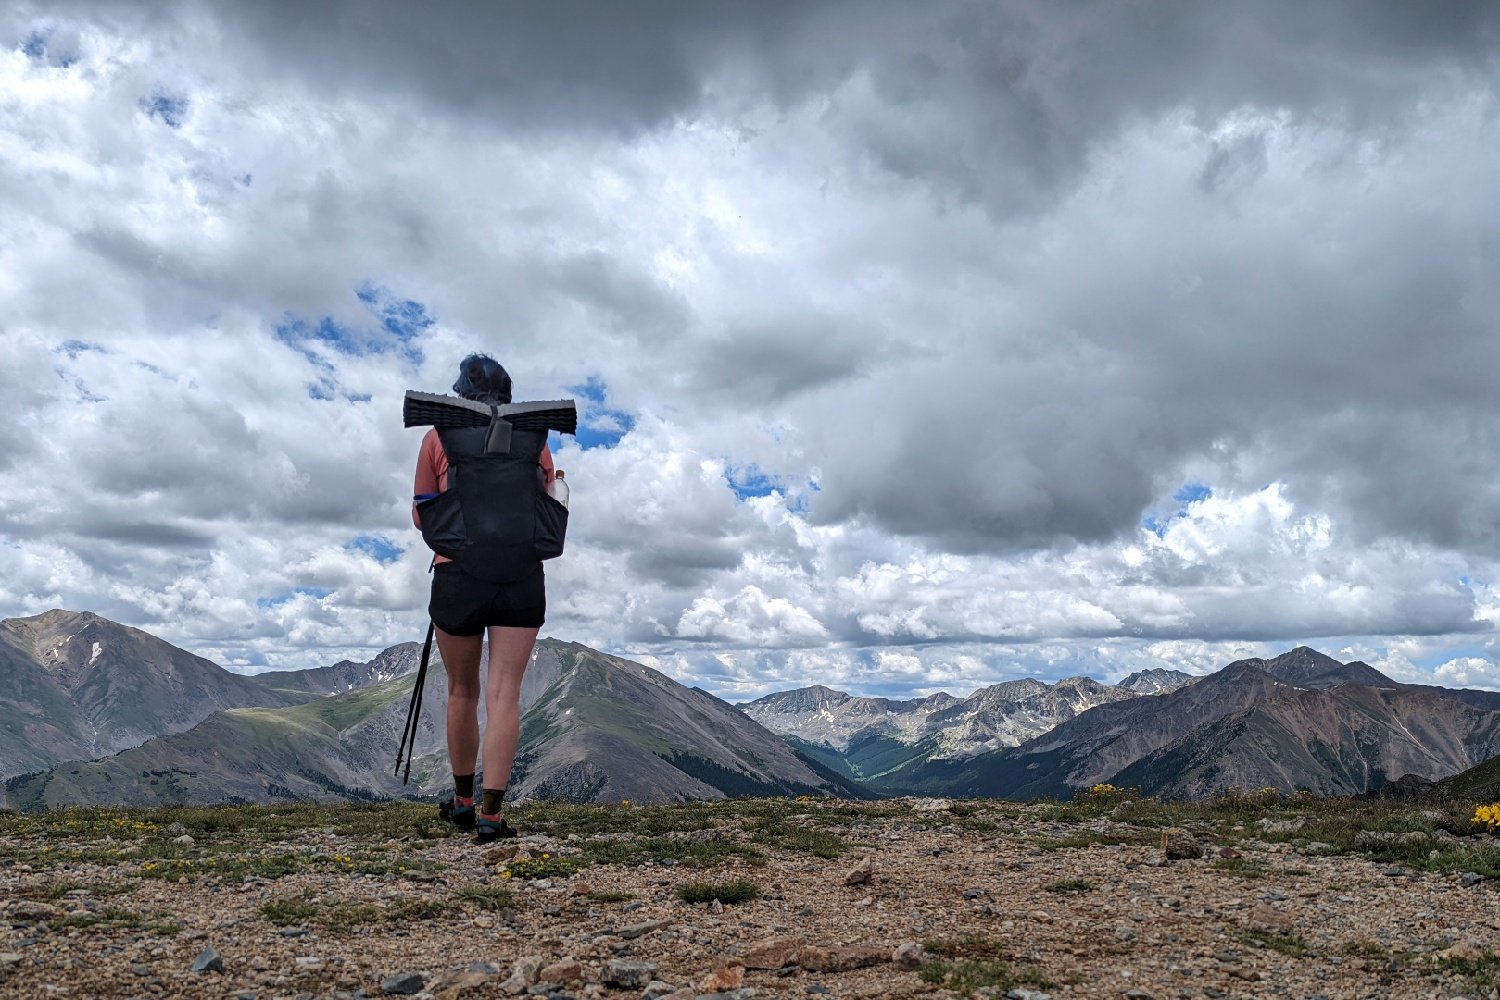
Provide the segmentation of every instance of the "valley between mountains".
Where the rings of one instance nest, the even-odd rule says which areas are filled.
[[[1343,663],[1303,646],[1270,660],[1240,660],[1204,677],[1151,669],[1111,686],[1083,676],[1046,684],[1029,678],[986,687],[962,699],[946,693],[906,701],[857,697],[815,685],[735,706],[638,663],[551,638],[540,641],[522,692],[522,741],[511,785],[511,800],[661,803],[753,796],[830,796],[855,800],[914,795],[1063,800],[1100,783],[1167,800],[1200,798],[1239,788],[1336,797],[1391,789],[1434,794],[1456,780],[1473,796],[1486,793],[1486,770],[1471,771],[1500,753],[1500,693],[1399,684],[1363,663]],[[125,805],[367,801],[437,794],[446,788],[443,675],[436,662],[427,676],[410,785],[393,776],[395,751],[410,701],[420,650],[414,642],[389,648],[370,661],[251,676],[239,675],[138,630],[86,613],[57,611],[0,622],[0,765],[5,807],[26,810],[74,804]]]

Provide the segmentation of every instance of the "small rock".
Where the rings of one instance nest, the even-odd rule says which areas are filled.
[[[743,984],[746,970],[742,964],[733,963],[712,971],[698,982],[698,988],[705,993],[720,993],[736,990]]]
[[[843,972],[887,963],[892,960],[892,951],[886,947],[863,945],[830,948],[808,946],[799,950],[795,957],[795,963],[812,972]]]
[[[1291,915],[1264,904],[1257,904],[1249,910],[1246,918],[1247,926],[1254,931],[1274,933],[1288,933],[1294,929],[1295,921]]]
[[[511,995],[517,995],[525,992],[539,981],[540,971],[546,963],[542,957],[533,955],[519,957],[513,964],[509,978],[500,984],[500,990]]]
[[[539,972],[539,981],[551,983],[569,983],[582,981],[584,977],[584,965],[575,958],[565,958],[543,967]]]
[[[709,912],[716,914],[722,914],[724,911],[724,906],[721,900],[714,898],[709,905]]]
[[[1262,831],[1272,834],[1290,834],[1301,830],[1306,824],[1306,817],[1297,817],[1289,820],[1275,820],[1264,818],[1258,821],[1257,825]]]
[[[1230,847],[1224,847],[1219,849],[1216,853],[1218,857],[1228,859],[1235,859],[1243,857],[1242,852]]]
[[[677,991],[677,988],[662,980],[653,980],[644,987],[643,1000],[660,1000]]]
[[[58,908],[45,903],[28,901],[22,901],[12,907],[7,916],[14,921],[37,921],[50,920],[61,916],[61,912]]]
[[[515,858],[521,849],[517,843],[511,842],[492,847],[482,853],[481,858],[486,865],[494,866]]]
[[[606,984],[626,989],[641,988],[653,979],[657,970],[656,964],[637,960],[611,959],[605,965],[603,980]]]
[[[1482,944],[1471,939],[1467,939],[1457,943],[1450,947],[1436,953],[1438,957],[1466,961],[1476,961],[1482,959],[1485,953]]]
[[[963,895],[966,900],[976,899],[982,895],[982,890],[978,888],[969,888],[964,891]]]
[[[1137,802],[1133,800],[1124,800],[1114,807],[1110,814],[1112,819],[1117,821],[1121,821],[1126,819],[1137,810],[1138,806]]]
[[[819,983],[811,983],[805,988],[805,992],[816,995],[825,995],[831,992],[828,988]]]
[[[419,972],[405,972],[383,979],[380,985],[382,992],[389,995],[411,995],[421,992],[427,980],[426,974]]]
[[[1466,887],[1470,887],[1485,881],[1485,876],[1479,874],[1471,871],[1462,873],[1460,880],[1462,885]]]
[[[191,846],[196,843],[194,839],[191,835],[183,834],[183,835],[173,838],[172,843],[184,846]]]
[[[323,958],[315,956],[299,956],[294,959],[295,964],[299,969],[313,971],[322,969],[324,965]]]
[[[0,953],[0,969],[10,969],[20,964],[23,960],[24,956],[18,953],[9,952],[5,953]]]
[[[1396,834],[1392,832],[1382,831],[1361,830],[1356,833],[1354,840],[1354,847],[1362,849],[1380,848],[1389,844],[1395,839]]]
[[[1006,1000],[1051,1000],[1051,995],[1043,992],[1022,988],[1016,988],[1009,991],[1005,994]]]
[[[1123,993],[1123,997],[1127,1000],[1155,1000],[1154,994],[1142,988],[1137,987],[1130,989]]]
[[[1034,922],[1044,924],[1051,924],[1053,920],[1052,916],[1045,911],[1039,910],[1035,910],[1030,913],[1030,919]]]
[[[1161,846],[1165,858],[1170,861],[1196,859],[1202,856],[1202,847],[1190,832],[1181,828],[1167,828],[1162,831]]]
[[[793,964],[793,959],[801,946],[799,942],[790,938],[781,937],[764,940],[748,947],[740,957],[747,969],[774,970]]]
[[[926,798],[913,801],[912,808],[914,812],[927,813],[951,811],[953,805],[950,799],[943,798]]]
[[[670,927],[673,921],[643,921],[638,924],[631,924],[616,931],[609,931],[616,937],[621,937],[631,943],[643,934],[648,934],[652,931],[659,931],[664,927]]]
[[[220,973],[224,970],[221,956],[210,946],[205,948],[197,956],[192,964],[192,972],[197,973],[211,972]]]
[[[918,969],[924,962],[924,949],[920,943],[913,941],[901,942],[893,951],[891,958],[892,962],[902,969],[907,970]]]
[[[873,876],[873,861],[870,856],[866,856],[844,876],[844,885],[849,886],[863,885],[870,882]]]

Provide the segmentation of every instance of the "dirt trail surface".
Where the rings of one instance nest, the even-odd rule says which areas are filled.
[[[1432,810],[1278,802],[1181,809],[1101,799],[1058,807],[910,799],[872,803],[752,800],[645,808],[540,806],[512,811],[524,838],[482,848],[437,819],[432,806],[264,807],[0,815],[0,994],[21,997],[474,997],[524,994],[561,997],[1052,997],[1474,997],[1495,995],[1500,897],[1493,889],[1500,851],[1488,835],[1470,833],[1472,805]]]

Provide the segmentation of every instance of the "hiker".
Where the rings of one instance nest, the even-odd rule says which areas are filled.
[[[515,431],[510,451],[500,460],[485,457],[486,428],[429,429],[421,444],[415,472],[413,519],[431,548],[436,523],[423,527],[424,511],[434,523],[443,514],[433,502],[449,489],[450,450],[459,473],[445,510],[475,555],[460,555],[463,565],[435,552],[429,611],[447,678],[447,741],[455,795],[440,805],[440,815],[462,826],[475,829],[478,843],[517,835],[501,812],[518,744],[521,685],[546,611],[543,565],[528,548],[518,556],[518,546],[498,544],[506,524],[531,511],[535,499],[527,490],[545,489],[555,476],[545,431]],[[463,398],[491,404],[511,403],[511,378],[502,366],[485,354],[471,354],[461,362],[453,391]],[[481,748],[477,708],[483,690],[488,723]],[[481,649],[488,635],[487,673],[482,687],[480,676]],[[476,803],[475,756],[481,756],[483,785]],[[538,472],[528,473],[533,456]],[[463,505],[461,519],[453,502]]]

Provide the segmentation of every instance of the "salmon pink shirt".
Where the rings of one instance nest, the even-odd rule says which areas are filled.
[[[449,463],[436,428],[427,431],[422,442],[416,466],[413,495],[417,496],[446,492]],[[538,463],[544,472],[546,484],[550,485],[554,479],[554,467],[550,449],[544,445],[538,459]],[[412,513],[413,523],[419,530],[422,525],[414,503]],[[445,563],[451,561],[446,557],[435,554],[434,563]]]

